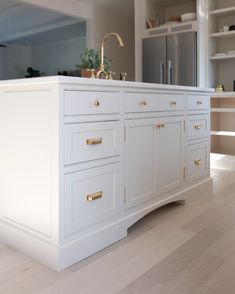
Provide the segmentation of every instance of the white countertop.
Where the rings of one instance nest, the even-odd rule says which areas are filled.
[[[150,83],[138,82],[127,81],[111,80],[93,79],[76,77],[58,76],[52,76],[48,77],[28,78],[19,79],[7,80],[0,81],[0,87],[9,86],[37,85],[56,83],[66,84],[100,86],[108,86],[122,88],[134,88],[138,89],[139,88],[151,90],[157,90],[155,89],[163,90],[186,91],[192,91],[214,92],[214,89],[210,88],[191,87],[185,86],[181,86],[161,84]]]

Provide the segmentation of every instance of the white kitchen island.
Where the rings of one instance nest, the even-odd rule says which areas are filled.
[[[125,237],[129,227],[151,211],[169,202],[180,201],[211,189],[211,182],[209,169],[210,131],[209,115],[210,104],[209,95],[210,89],[129,82],[113,81],[66,77],[45,77],[40,78],[5,81],[0,84],[0,239],[20,251],[59,271]]]

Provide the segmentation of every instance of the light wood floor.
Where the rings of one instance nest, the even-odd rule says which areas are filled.
[[[130,229],[129,234],[127,238],[73,266],[62,272],[58,273],[26,257],[0,243],[0,294],[110,294],[114,293],[125,294],[235,294],[235,171],[219,169],[212,169],[214,181],[214,195],[201,195],[195,199],[189,199],[185,205],[171,204],[156,211],[147,216]]]

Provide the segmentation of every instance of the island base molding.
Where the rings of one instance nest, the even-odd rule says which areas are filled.
[[[204,194],[210,194],[212,191],[212,179],[208,178],[176,194],[170,196],[159,202],[147,205],[142,209],[136,210],[119,220],[103,227],[103,228],[93,232],[73,242],[58,246],[49,243],[35,236],[1,220],[0,223],[1,241],[40,262],[57,271],[61,271],[75,263],[82,260],[116,242],[126,237],[128,228],[129,228],[139,220],[154,210],[164,205],[172,202],[183,203],[189,198],[198,196]]]

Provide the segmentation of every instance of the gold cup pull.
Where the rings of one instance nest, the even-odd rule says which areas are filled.
[[[97,200],[101,198],[102,198],[103,194],[102,191],[98,191],[100,192],[97,192],[93,194],[88,195],[86,196],[86,200],[91,202],[92,201]]]
[[[203,127],[203,125],[201,124],[197,125],[195,125],[195,129],[198,130],[202,129]]]
[[[146,99],[140,102],[141,107],[142,106],[147,106],[148,103]]]
[[[177,105],[177,104],[176,100],[174,100],[170,102],[170,105],[173,106]]]
[[[199,160],[195,160],[194,163],[197,167],[198,165],[202,164],[203,160],[202,162],[202,159],[197,159]]]
[[[90,138],[92,139],[87,139],[86,142],[87,145],[97,145],[102,144],[102,138]]]
[[[95,107],[99,107],[101,103],[100,102],[97,98],[96,100],[94,100],[93,104]]]
[[[202,105],[202,101],[197,101],[197,105]]]

